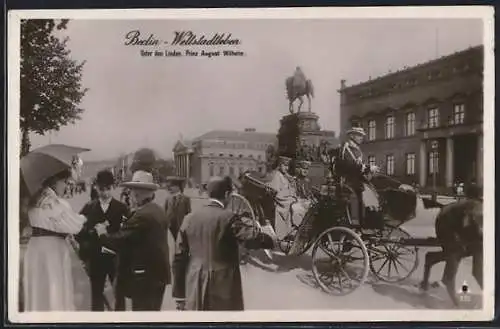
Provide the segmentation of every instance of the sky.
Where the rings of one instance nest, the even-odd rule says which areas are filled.
[[[288,102],[286,98],[285,79],[293,74],[296,66],[300,66],[307,77],[313,81],[315,96],[312,102],[312,111],[318,114],[321,128],[339,132],[339,90],[342,78],[352,85],[470,47],[483,43],[482,20],[476,19],[337,19],[224,20],[72,20],[62,35],[70,37],[68,44],[73,59],[85,62],[82,84],[89,89],[81,104],[84,111],[81,121],[46,136],[32,135],[32,148],[51,143],[60,143],[91,148],[90,152],[81,155],[84,160],[97,160],[110,159],[143,147],[153,148],[163,157],[172,157],[172,147],[180,137],[190,139],[214,129],[235,130],[253,128],[261,132],[277,132],[280,118],[288,113]],[[152,33],[158,40],[167,41],[172,39],[175,31],[192,31],[197,34],[230,33],[242,43],[234,47],[226,46],[218,48],[240,50],[246,54],[241,57],[141,57],[140,50],[207,49],[199,46],[184,47],[164,45],[150,47],[125,45],[125,35],[132,30],[139,30],[145,39]]]

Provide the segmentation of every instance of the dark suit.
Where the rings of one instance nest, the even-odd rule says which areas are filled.
[[[244,309],[239,261],[238,243],[243,242],[247,248],[273,248],[273,240],[267,235],[261,233],[254,223],[247,223],[237,216],[214,201],[210,204],[186,216],[180,229],[176,245],[176,250],[173,264],[174,274],[173,298],[186,298],[186,310],[212,310],[223,311]]]
[[[173,236],[174,240],[176,239],[179,230],[182,224],[184,217],[191,212],[191,199],[183,194],[176,194],[167,199],[165,203],[165,208],[166,216],[169,227],[169,229]]]
[[[166,222],[164,210],[154,202],[149,202],[137,209],[130,219],[126,221],[118,232],[104,235],[100,237],[103,244],[118,251],[120,256],[120,264],[119,281],[123,282],[126,295],[132,299],[132,307],[134,311],[153,311],[161,309],[165,286],[171,282],[171,278],[167,237],[165,233],[166,227]]]
[[[80,256],[86,263],[89,269],[92,292],[92,311],[103,311],[104,307],[103,292],[107,276],[113,283],[116,272],[116,255],[109,253],[103,253],[101,244],[94,228],[96,224],[109,221],[108,232],[113,233],[118,231],[122,223],[128,216],[128,208],[122,203],[113,198],[110,202],[108,209],[104,213],[99,199],[88,202],[82,209],[80,213],[85,216],[87,220],[81,232],[77,235],[76,239],[80,244]]]

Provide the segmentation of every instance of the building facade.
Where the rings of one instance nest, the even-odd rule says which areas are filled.
[[[442,190],[448,190],[457,182],[475,182],[482,186],[483,176],[483,46],[477,46],[375,79],[351,86],[346,86],[346,81],[342,79],[340,88],[341,130],[343,132],[353,125],[363,127],[367,134],[362,148],[367,162],[380,166],[384,173],[410,184],[415,183],[423,187],[436,187]]]
[[[266,156],[266,150],[270,145],[276,145],[276,134],[256,132],[255,129],[249,129],[242,131],[230,131],[216,130],[208,132],[190,141],[185,141],[179,140],[174,147],[173,151],[177,175],[184,177],[193,185],[205,183],[213,176],[221,176],[228,175],[233,177],[237,177],[242,173],[248,170],[253,170],[265,172]]]

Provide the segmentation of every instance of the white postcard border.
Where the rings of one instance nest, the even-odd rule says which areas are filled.
[[[108,10],[31,10],[9,11],[8,16],[8,162],[8,237],[8,316],[10,321],[20,323],[143,322],[304,322],[385,321],[478,321],[492,319],[494,312],[494,276],[495,270],[494,201],[494,119],[494,32],[493,7],[481,6],[467,6],[441,7],[428,7],[296,8],[276,9],[140,9]],[[19,197],[19,175],[20,135],[19,131],[20,85],[20,20],[30,18],[109,19],[257,19],[289,19],[382,18],[392,19],[397,18],[479,18],[483,20],[484,52],[484,153],[484,214],[487,219],[484,224],[485,244],[483,310],[339,310],[313,311],[255,311],[233,312],[180,312],[172,311],[150,312],[74,312],[20,313],[17,308],[18,302],[19,259],[20,255],[18,221]]]

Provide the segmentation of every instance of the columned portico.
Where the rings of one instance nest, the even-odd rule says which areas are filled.
[[[446,163],[445,175],[446,179],[446,187],[450,188],[453,187],[454,181],[454,141],[452,137],[448,137],[447,139],[446,137],[446,157],[445,155]]]
[[[422,187],[426,186],[427,180],[427,153],[426,140],[422,140],[420,143],[419,165],[419,185]]]

